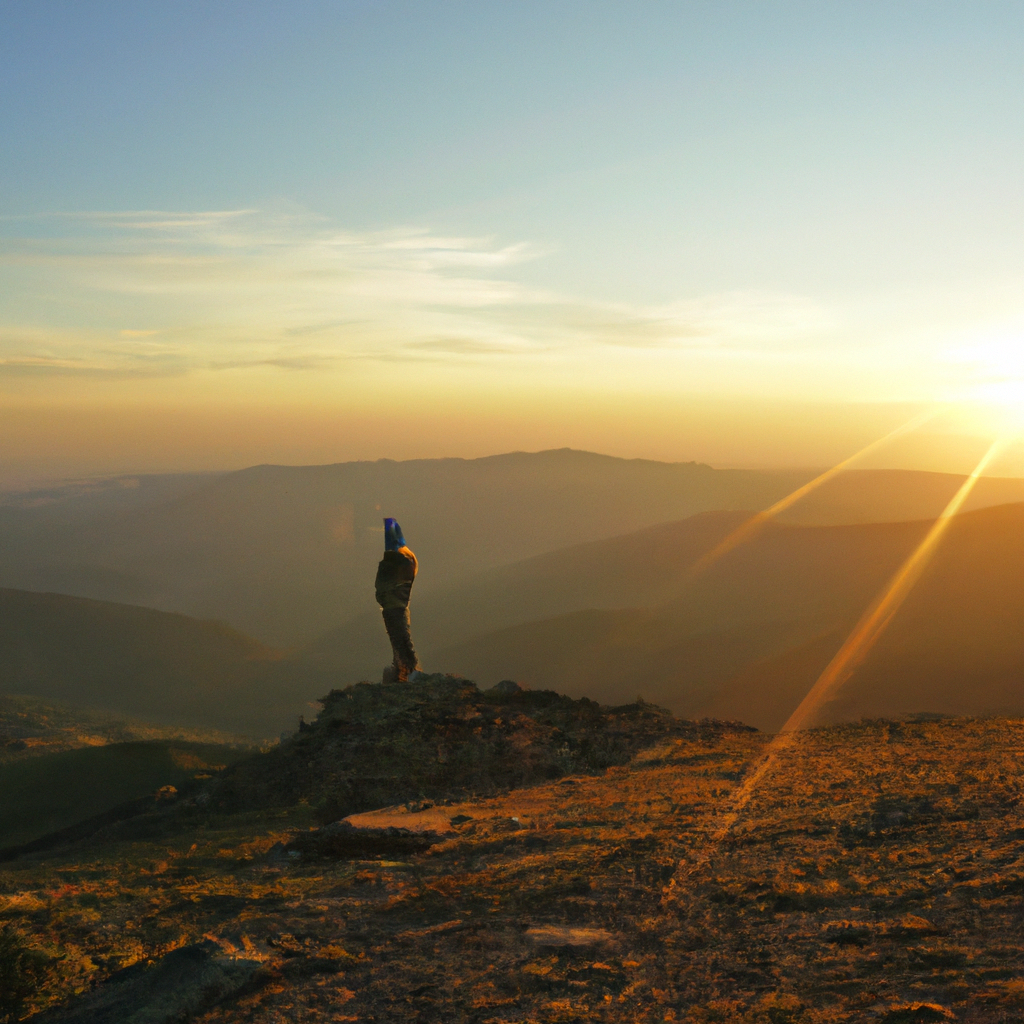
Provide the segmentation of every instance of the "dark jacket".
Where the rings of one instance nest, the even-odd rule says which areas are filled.
[[[407,608],[410,600],[412,584],[416,576],[418,567],[416,557],[408,547],[404,546],[395,551],[385,551],[378,567],[375,583],[376,600],[383,609]]]

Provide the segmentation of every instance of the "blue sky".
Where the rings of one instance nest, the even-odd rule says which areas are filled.
[[[21,402],[220,401],[245,393],[327,408],[385,391],[398,374],[440,394],[540,394],[758,396],[783,401],[910,402],[1016,392],[1024,372],[1018,341],[1024,322],[1024,61],[1024,7],[1015,3],[140,3],[1,1],[0,22],[0,400]]]

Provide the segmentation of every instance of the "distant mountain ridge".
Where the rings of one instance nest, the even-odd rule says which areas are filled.
[[[372,581],[381,546],[382,516],[397,516],[422,562],[417,594],[450,587],[492,566],[510,563],[575,542],[600,539],[715,508],[752,509],[771,503],[807,479],[808,473],[717,470],[696,463],[674,464],[622,459],[565,449],[538,453],[512,453],[484,458],[340,463],[332,466],[259,466],[195,483],[165,502],[93,513],[76,522],[53,522],[49,504],[33,517],[29,508],[7,509],[7,527],[0,536],[0,585],[138,604],[197,617],[220,619],[275,646],[297,647],[356,614],[374,609]]]
[[[217,476],[133,477],[4,497],[0,502],[0,587],[70,594],[220,620],[275,647],[298,648],[360,615],[375,614],[371,583],[379,553],[382,515],[398,517],[421,561],[416,606],[426,613],[431,599],[472,583],[482,573],[581,543],[605,540],[710,511],[754,511],[768,506],[814,475],[813,471],[722,470],[695,463],[661,463],[562,449],[467,459],[355,462],[323,466],[261,466]],[[964,478],[951,474],[869,470],[844,473],[799,502],[782,519],[811,526],[903,521],[936,516]],[[980,480],[966,508],[1024,500],[1024,480]],[[554,611],[544,606],[532,618]]]

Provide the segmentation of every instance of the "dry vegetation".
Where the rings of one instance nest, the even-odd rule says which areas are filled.
[[[766,741],[763,735],[722,729],[664,740],[624,766],[442,808],[451,832],[430,851],[396,860],[314,861],[288,856],[276,843],[313,821],[310,807],[207,818],[182,834],[115,831],[54,858],[18,860],[0,869],[0,919],[54,959],[48,982],[29,1009],[59,1001],[130,965],[207,938],[227,957],[256,966],[245,986],[194,1018],[208,1024],[322,1021],[765,1021],[825,1021],[1024,1020],[1024,964],[1020,904],[1024,881],[1020,800],[1024,721],[939,720],[897,723],[872,722],[811,732],[787,752],[728,838],[708,861],[706,843],[739,780]]]
[[[252,746],[251,740],[210,729],[195,729],[160,726],[94,710],[79,708],[27,695],[0,693],[0,765],[24,758],[116,743],[145,741],[176,740],[195,743]]]

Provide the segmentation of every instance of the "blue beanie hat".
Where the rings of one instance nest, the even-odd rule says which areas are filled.
[[[401,528],[398,523],[394,518],[384,518],[385,546],[385,551],[395,551],[402,547],[406,547],[406,543]]]

